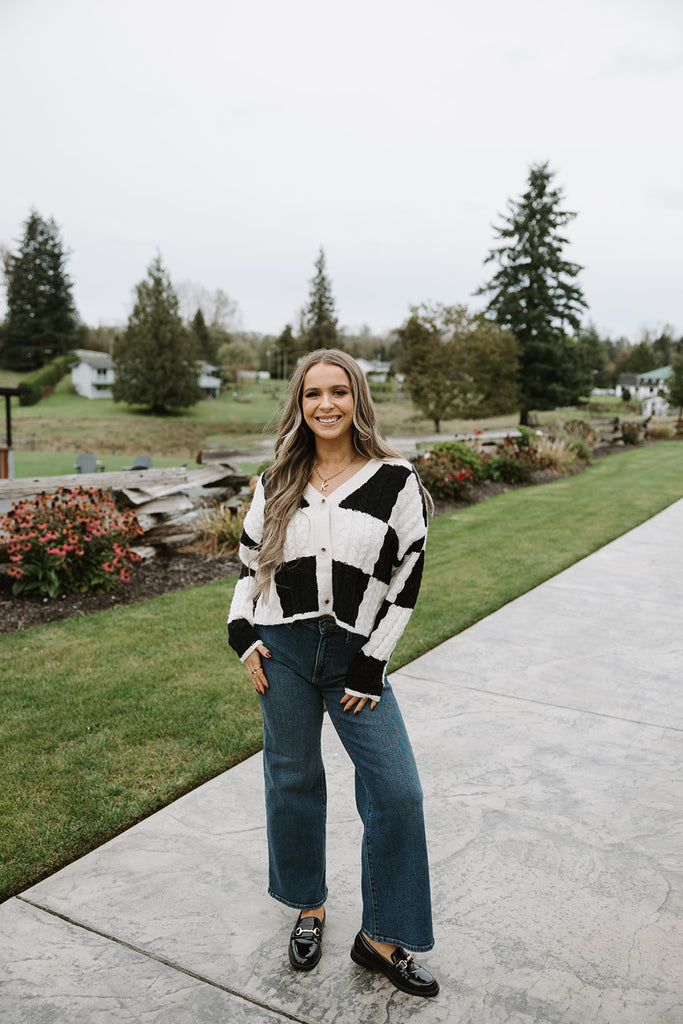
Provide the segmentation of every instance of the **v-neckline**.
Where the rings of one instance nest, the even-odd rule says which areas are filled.
[[[380,467],[384,463],[380,460],[372,458],[349,478],[328,494],[321,491],[309,482],[306,488],[320,501],[332,501],[345,497],[372,476]]]

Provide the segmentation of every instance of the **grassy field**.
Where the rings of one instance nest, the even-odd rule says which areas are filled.
[[[27,456],[41,452],[55,456],[54,465],[72,467],[74,453],[87,450],[101,460],[107,468],[119,468],[114,461],[121,456],[124,465],[135,455],[150,454],[158,466],[194,460],[200,449],[210,447],[241,449],[265,445],[274,434],[284,390],[283,382],[258,382],[248,389],[242,388],[238,401],[227,391],[218,400],[204,400],[183,414],[153,417],[107,399],[90,400],[72,393],[70,377],[64,377],[52,395],[35,406],[21,407],[13,399],[12,414],[16,476],[37,475]],[[385,435],[427,436],[433,434],[433,424],[418,415],[407,396],[398,394],[390,401],[378,402],[377,410],[381,428]],[[480,429],[506,429],[516,426],[516,414],[485,420],[452,420],[442,422],[443,436]],[[538,414],[539,423],[548,423],[560,416],[568,418],[592,415],[589,409],[571,409]],[[0,385],[16,386],[22,375],[0,370]],[[604,407],[619,415],[633,415],[623,403],[614,400]],[[48,459],[48,475],[66,471],[51,468],[52,464]],[[68,457],[64,463],[56,457],[61,454]]]
[[[94,615],[3,636],[0,645],[0,821],[0,896],[19,891],[259,749],[261,725],[257,699],[241,665],[228,648],[224,623],[234,580],[167,595],[141,605],[120,607]],[[683,443],[664,442],[603,459],[580,475],[537,487],[516,490],[438,519],[431,524],[426,569],[418,605],[391,663],[394,669],[545,580],[683,496]]]

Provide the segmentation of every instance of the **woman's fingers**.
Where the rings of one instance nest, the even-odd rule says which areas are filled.
[[[245,660],[244,664],[249,673],[256,690],[259,694],[263,695],[269,687],[268,681],[262,666],[261,657],[270,658],[271,654],[264,645],[259,645]]]
[[[345,713],[353,708],[353,714],[358,714],[368,702],[369,698],[364,697],[360,698],[351,694],[345,694],[342,698],[340,702],[343,705]],[[376,706],[377,702],[371,699],[370,704],[370,709],[373,710]]]

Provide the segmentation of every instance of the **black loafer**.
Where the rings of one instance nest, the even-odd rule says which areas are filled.
[[[302,911],[290,936],[289,949],[289,959],[293,968],[297,970],[309,970],[316,966],[321,957],[324,920],[311,916],[305,916],[308,912]]]
[[[427,970],[416,963],[411,954],[399,947],[392,953],[391,962],[376,951],[365,938],[362,932],[358,932],[350,956],[355,963],[372,970],[383,972],[397,989],[410,994],[427,997],[435,996],[440,989],[436,980]]]

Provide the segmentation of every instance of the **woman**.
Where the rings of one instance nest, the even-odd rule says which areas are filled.
[[[384,669],[414,607],[421,578],[427,528],[425,495],[413,467],[380,438],[367,382],[355,360],[333,348],[307,354],[292,375],[275,449],[275,463],[258,482],[244,525],[240,554],[243,567],[231,605],[228,624],[230,643],[248,669],[262,706],[270,895],[300,912],[290,938],[288,959],[296,970],[310,970],[320,961],[327,894],[325,868],[326,789],[321,752],[321,729],[325,708],[355,766],[355,802],[364,825],[362,860],[362,925],[351,950],[352,959],[365,968],[383,972],[397,988],[415,995],[436,996],[439,984],[403,947],[423,953],[433,947],[429,877],[419,777],[401,715]]]

